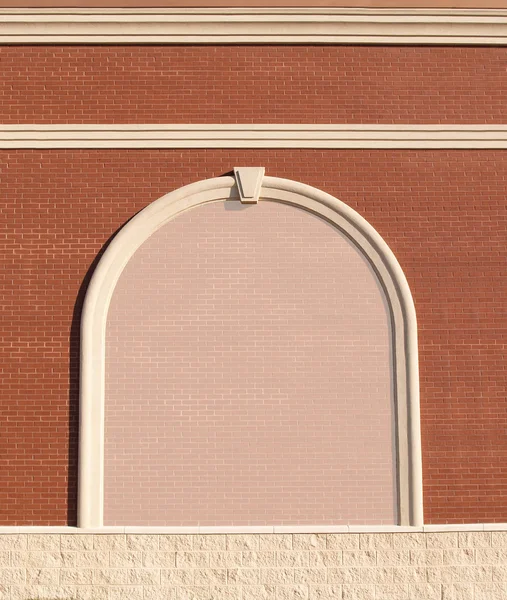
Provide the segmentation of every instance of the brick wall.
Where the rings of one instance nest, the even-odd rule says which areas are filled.
[[[149,46],[116,47],[98,46],[14,46],[1,48],[2,92],[0,99],[0,122],[9,123],[255,123],[499,123],[504,121],[507,86],[505,75],[505,49],[480,47],[278,46]]]
[[[393,533],[226,535],[147,535],[137,534],[90,535],[10,535],[0,534],[0,593],[3,600],[27,600],[34,598],[57,600],[181,600],[191,599],[206,600],[225,599],[236,600],[374,600],[503,600],[507,594],[507,573],[505,567],[507,551],[507,531],[454,531],[435,533]]]
[[[505,281],[505,194],[507,151],[426,151],[240,150],[104,151],[0,151],[2,188],[0,229],[2,310],[0,314],[1,357],[0,522],[11,525],[75,523],[78,385],[78,337],[80,309],[87,281],[97,255],[117,229],[144,206],[179,186],[229,171],[233,165],[265,165],[269,175],[302,181],[331,193],[359,212],[379,231],[399,259],[414,294],[419,323],[425,518],[428,523],[506,521],[505,432],[507,427],[505,345],[506,334]]]

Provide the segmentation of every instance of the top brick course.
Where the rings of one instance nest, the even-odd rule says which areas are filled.
[[[289,46],[130,46],[6,47],[0,49],[2,92],[0,99],[0,123],[393,123],[500,123],[504,121],[507,86],[505,75],[506,48],[467,47]]]

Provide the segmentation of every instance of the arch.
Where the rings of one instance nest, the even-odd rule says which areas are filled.
[[[131,257],[146,239],[166,223],[185,211],[198,206],[217,201],[239,201],[240,197],[234,176],[225,176],[194,183],[167,194],[138,213],[116,236],[102,257],[94,273],[86,294],[81,323],[80,428],[78,511],[78,526],[88,528],[100,528],[103,524],[104,480],[105,332],[109,306],[117,281]],[[408,284],[401,268],[394,255],[380,235],[355,211],[334,197],[308,185],[275,177],[263,177],[259,197],[261,201],[279,202],[303,209],[320,217],[332,224],[350,240],[366,258],[375,272],[386,296],[391,320],[393,346],[398,498],[399,502],[399,526],[419,526],[423,523],[418,371],[417,330],[415,310]]]

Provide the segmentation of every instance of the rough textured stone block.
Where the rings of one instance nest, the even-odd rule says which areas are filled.
[[[219,552],[215,553],[213,552],[209,554],[209,566],[213,568],[237,568],[243,566],[244,553],[240,552]]]
[[[225,585],[227,582],[227,569],[196,569],[194,575],[194,585],[200,586],[209,585]]]
[[[410,550],[410,564],[415,565],[421,565],[438,566],[443,564],[443,549],[425,549],[423,550]]]
[[[475,552],[475,555],[477,564],[503,565],[507,565],[507,548],[503,549],[493,548],[480,548],[474,551],[470,550],[471,552]]]
[[[283,567],[289,567],[293,568],[298,567],[304,567],[309,565],[309,553],[307,552],[281,551],[276,553],[277,555],[276,566]]]
[[[305,548],[296,547],[295,537],[291,534],[261,534],[259,537],[260,551],[281,550],[289,550],[293,549],[298,550],[307,549]]]
[[[359,546],[361,550],[385,550],[393,548],[393,539],[394,535],[390,533],[377,533],[375,534],[360,534],[359,539]]]
[[[409,600],[441,600],[442,594],[442,587],[440,584],[419,583],[415,584],[409,584]]]
[[[126,536],[122,534],[95,534],[94,537],[94,550],[103,551],[110,551],[125,550],[127,549],[126,540]]]
[[[300,551],[309,550],[325,550],[327,546],[327,534],[293,534],[293,544],[294,550]]]
[[[176,552],[158,552],[149,552],[143,553],[143,566],[148,567],[176,568]]]
[[[6,534],[0,534],[0,551],[26,551],[28,548],[28,535]]]
[[[254,585],[260,583],[260,577],[261,571],[258,569],[228,569],[228,582],[234,585]]]
[[[359,549],[359,534],[327,534],[327,550],[350,550]]]
[[[209,566],[209,553],[203,552],[176,552],[176,567],[181,568],[204,568]]]
[[[217,552],[226,550],[226,539],[227,539],[225,535],[200,535],[198,536],[194,536],[193,546],[193,550],[198,551],[212,551]]]
[[[165,586],[190,586],[194,585],[194,575],[195,571],[192,569],[161,569],[161,584]]]
[[[453,584],[449,585],[442,585],[442,600],[474,600],[474,586],[469,584]]]
[[[71,557],[73,557],[73,564],[69,564],[68,566],[72,566],[86,568],[102,568],[110,564],[109,559],[109,551],[105,550],[100,551],[67,553],[70,562]],[[62,553],[62,557],[66,557],[66,553]]]
[[[295,569],[294,574],[294,580],[296,584],[323,584],[327,583],[327,569],[310,568],[306,569]]]
[[[255,551],[260,549],[260,536],[253,534],[249,535],[227,535],[227,550],[232,552],[237,551]]]
[[[329,569],[328,574],[328,579],[329,583],[343,583],[366,584],[385,584],[393,582],[393,571],[391,568],[381,567],[374,568],[364,567],[341,567],[343,568]]]
[[[458,532],[440,532],[438,533],[426,533],[426,544],[427,548],[442,548],[442,549],[458,547]]]
[[[267,585],[261,585],[257,586],[242,586],[242,600],[275,600],[276,594],[276,587]]]
[[[117,551],[111,551],[110,556],[109,563],[111,567],[130,567],[128,568],[143,567],[143,554],[140,552],[135,552],[127,550],[119,550]]]
[[[291,585],[294,581],[294,569],[260,569],[260,583],[272,585]]]
[[[30,568],[26,570],[26,583],[30,585],[38,585],[57,586],[60,582],[60,576],[59,569],[48,569]]]
[[[410,551],[406,550],[378,550],[376,554],[377,558],[377,565],[407,566],[410,562]]]
[[[60,546],[62,551],[88,551],[93,550],[94,546],[94,536],[86,534],[62,535],[60,538]]]
[[[29,600],[34,599],[49,600],[73,600],[78,598],[77,588],[73,587],[51,586],[37,586],[13,586],[11,589],[11,600]]]
[[[93,569],[62,568],[64,569],[59,570],[60,576],[60,585],[90,585],[93,580]]]
[[[60,535],[52,534],[54,535],[34,534],[28,536],[28,551],[47,551],[60,552]]]
[[[155,552],[159,550],[159,535],[133,534],[128,534],[126,537],[126,546],[129,551]]]
[[[111,587],[109,590],[109,600],[143,600],[143,587],[138,587],[130,586],[128,587]]]
[[[128,583],[127,576],[127,569],[115,569],[108,568],[104,569],[98,569],[93,571],[93,583],[101,585],[122,585]]]
[[[260,552],[243,552],[242,554],[241,565],[246,568],[250,568],[261,567],[267,568],[275,566],[277,563],[277,552]]]
[[[349,584],[343,586],[343,600],[374,600],[375,592],[374,586],[356,585],[347,585]]]
[[[492,543],[492,537],[491,532],[458,532],[458,544],[460,548],[484,548],[491,547]]]
[[[341,566],[343,563],[343,555],[342,551],[319,551],[315,552],[311,552],[309,555],[309,567],[332,567]]]
[[[408,550],[417,549],[422,549],[426,548],[426,534],[422,533],[397,533],[393,535],[393,548],[398,549],[410,549]]]
[[[474,600],[505,600],[507,597],[507,583],[494,583],[492,584],[476,584],[474,587]]]
[[[147,586],[149,587],[144,587],[144,600],[174,600],[176,592],[175,588],[171,586],[166,587],[162,586],[157,586],[151,587]]]
[[[210,587],[203,587],[193,586],[191,587],[180,587],[176,588],[175,596],[176,600],[212,600]]]
[[[286,586],[277,586],[277,600],[306,600],[309,595],[309,591],[308,586],[304,585],[290,585]]]
[[[159,549],[162,551],[191,551],[193,548],[193,543],[196,536],[192,535],[159,535]]]
[[[358,566],[374,566],[376,563],[376,552],[371,550],[366,551],[343,551],[343,565]]]
[[[375,585],[375,600],[407,600],[408,596],[408,585],[399,583],[398,584],[380,585]]]
[[[428,581],[427,575],[427,571],[426,567],[419,567],[416,566],[412,567],[393,567],[393,581],[396,583],[407,583],[412,584],[426,582]]]

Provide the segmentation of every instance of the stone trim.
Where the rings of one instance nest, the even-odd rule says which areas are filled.
[[[25,125],[0,125],[0,149],[117,148],[310,148],[335,149],[507,149],[507,124],[486,125],[411,125],[315,124],[151,124],[125,125],[101,124],[56,124],[50,125],[29,124]]]
[[[125,225],[108,247],[94,272],[86,294],[81,323],[81,373],[78,525],[85,528],[99,528],[103,526],[104,476],[104,417],[105,333],[108,308],[116,284],[129,259],[146,239],[166,223],[188,209],[211,202],[238,201],[239,197],[234,177],[226,176],[194,183],[170,193],[149,205]],[[264,176],[259,201],[281,202],[302,208],[323,218],[333,224],[356,245],[369,261],[384,289],[389,307],[393,330],[394,364],[394,383],[396,391],[397,453],[399,512],[400,525],[421,526],[423,521],[422,494],[422,473],[419,406],[417,328],[414,304],[403,272],[392,252],[377,232],[356,212],[335,198],[315,188],[294,181]]]
[[[147,43],[196,44],[382,44],[404,44],[507,45],[507,9],[424,9],[412,8],[386,9],[364,8],[287,8],[224,8],[78,9],[10,8],[0,9],[0,44],[7,44],[98,44],[143,44]]]

